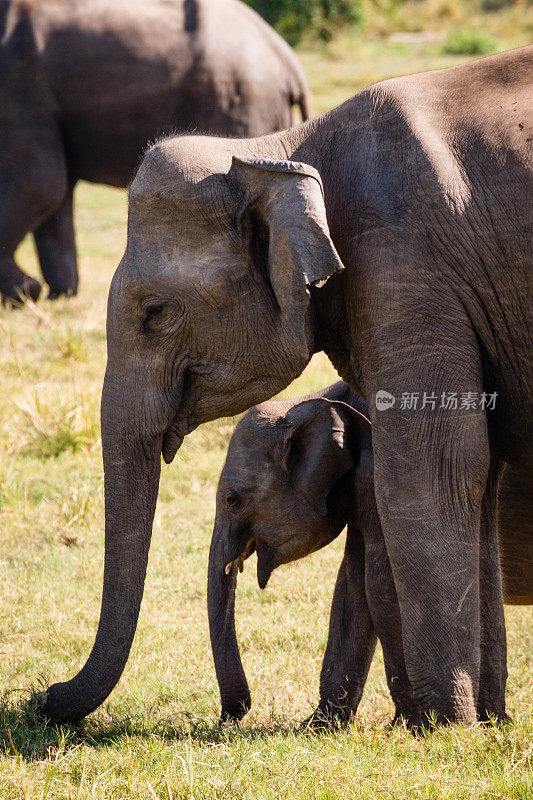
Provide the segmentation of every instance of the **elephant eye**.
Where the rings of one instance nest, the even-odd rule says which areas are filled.
[[[230,492],[226,497],[226,507],[230,510],[234,511],[239,510],[242,506],[242,499],[239,495],[234,492]]]
[[[145,333],[149,333],[153,331],[151,323],[154,322],[158,315],[160,315],[164,308],[165,307],[161,304],[150,307],[146,309],[144,317],[142,323],[142,328]]]

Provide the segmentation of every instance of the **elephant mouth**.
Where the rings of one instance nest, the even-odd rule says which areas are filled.
[[[257,541],[254,537],[250,537],[243,552],[235,559],[229,562],[225,566],[225,574],[229,575],[233,567],[236,566],[241,574],[244,570],[244,561],[251,556],[256,549],[257,545]]]
[[[265,589],[268,583],[270,577],[276,566],[275,560],[276,550],[264,542],[256,540],[252,536],[248,541],[244,551],[235,559],[229,562],[225,566],[225,574],[229,575],[232,569],[236,566],[241,574],[244,570],[244,561],[251,556],[254,551],[257,551],[257,576],[258,584],[261,589]]]
[[[184,439],[186,434],[181,434],[177,425],[171,424],[164,434],[163,436],[161,452],[164,460],[166,464],[171,464]]]
[[[191,363],[189,359],[183,359],[179,367],[178,372],[176,395],[181,398],[174,417],[163,435],[161,451],[165,464],[170,464],[181,446],[186,435],[192,432],[200,423],[194,418],[194,413],[200,394],[198,389],[194,390],[192,373],[190,369]]]
[[[192,432],[199,424],[190,417],[184,419],[176,415],[175,419],[166,430],[163,436],[161,450],[163,458],[166,464],[170,464],[181,446],[186,435]]]
[[[263,542],[259,542],[257,546],[257,578],[260,589],[265,589],[268,583],[270,577],[276,565],[275,560],[276,550]]]

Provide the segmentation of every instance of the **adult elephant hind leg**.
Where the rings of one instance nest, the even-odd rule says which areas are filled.
[[[394,724],[403,720],[410,726],[418,725],[420,718],[420,707],[414,696],[412,687],[407,672],[403,650],[401,620],[399,605],[391,569],[375,501],[373,481],[368,488],[366,508],[372,511],[365,515],[364,526],[365,554],[365,585],[368,604],[376,632],[382,646],[387,682],[391,696],[395,705]]]
[[[9,302],[18,303],[26,297],[36,302],[41,292],[41,285],[39,281],[31,277],[19,268],[14,257],[15,250],[24,237],[31,229],[31,224],[29,210],[20,195],[20,188],[5,180],[0,163],[0,295],[3,302]]]
[[[76,295],[78,288],[78,276],[76,250],[73,220],[73,194],[74,186],[71,184],[60,206],[34,230],[34,236],[43,276],[49,287],[49,299],[55,299],[62,295]]]
[[[480,534],[480,619],[481,641],[480,683],[477,709],[479,720],[486,721],[493,719],[504,721],[508,719],[505,709],[505,692],[507,676],[507,652],[502,583],[499,552],[497,516],[496,505],[501,468],[498,462],[492,461],[482,504]]]
[[[26,234],[34,230],[60,206],[67,191],[67,169],[60,130],[54,117],[47,109],[39,111],[28,101],[28,108],[9,124],[0,128],[0,291],[4,299],[19,300],[22,294],[36,300],[40,292],[40,283],[28,276],[16,266],[13,253]]]
[[[5,131],[0,129],[0,152],[4,152],[0,159],[0,295],[3,302],[19,302],[25,298],[38,299],[42,284],[21,270],[15,262],[14,254],[17,247],[27,233],[31,231],[33,223],[38,221],[38,212],[32,208],[31,191],[29,184],[30,177],[14,162],[16,152],[8,146],[13,144],[12,137],[6,136]]]
[[[461,404],[461,397],[479,397],[482,391],[480,358],[477,343],[467,320],[453,319],[451,302],[447,317],[432,326],[417,321],[416,311],[409,318],[409,332],[387,331],[393,342],[406,342],[405,351],[394,347],[394,353],[373,352],[374,371],[367,383],[372,411],[376,498],[400,606],[404,651],[408,675],[422,712],[423,725],[434,718],[437,722],[454,721],[469,723],[476,721],[480,668],[479,536],[481,507],[490,461],[485,411],[469,402]],[[398,398],[393,408],[377,411],[374,400],[376,392],[382,388]],[[440,404],[454,393],[459,400],[456,408]],[[423,327],[424,335],[415,336],[418,323]],[[427,320],[428,304],[421,306]]]

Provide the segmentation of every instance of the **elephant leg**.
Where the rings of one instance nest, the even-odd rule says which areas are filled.
[[[27,275],[16,265],[14,258],[15,250],[26,234],[34,230],[60,206],[67,191],[67,168],[60,129],[53,113],[46,109],[39,109],[39,102],[35,102],[29,100],[26,112],[22,108],[16,118],[12,118],[9,125],[0,126],[0,292],[4,300],[19,300],[22,295],[37,300],[40,292],[40,283]]]
[[[376,499],[401,611],[402,637],[407,670],[416,700],[421,704],[421,723],[453,721],[469,723],[476,722],[480,669],[480,605],[479,554],[481,504],[489,471],[490,457],[486,415],[481,407],[482,373],[479,347],[469,320],[455,313],[451,297],[446,317],[438,317],[430,302],[442,303],[442,298],[415,298],[418,307],[425,310],[421,320],[415,307],[409,313],[410,334],[404,329],[373,332],[377,346],[365,380],[371,402]],[[395,406],[379,411],[373,401],[377,391],[384,389],[396,398]]]
[[[26,298],[36,301],[40,295],[41,287],[40,282],[31,277],[19,268],[14,257],[15,250],[24,237],[31,229],[31,221],[36,212],[31,207],[31,203],[25,203],[26,198],[21,196],[22,186],[17,186],[4,171],[0,163],[0,293],[3,302],[18,302]]]
[[[421,705],[423,720],[475,722],[480,670],[480,610],[479,557],[480,508],[488,456],[476,450],[483,422],[467,414],[470,422],[463,426],[459,419],[448,429],[449,419],[436,420],[436,427],[425,425],[423,437],[415,434],[415,440],[425,442],[418,455],[405,443],[414,432],[397,420],[398,431],[385,436],[374,433],[376,459],[381,459],[377,470],[376,495],[401,611],[402,636],[407,669],[416,698]],[[388,465],[384,465],[379,454],[384,451],[388,453]]]
[[[78,287],[78,277],[76,251],[73,218],[73,194],[74,186],[71,184],[60,206],[34,230],[34,236],[43,275],[49,287],[49,299],[55,299],[62,295],[76,295]]]
[[[364,559],[364,544],[359,532],[353,530],[350,526],[343,560],[338,573],[330,616],[328,640],[320,677],[320,702],[314,717],[319,723],[323,718],[344,722],[349,721],[355,713],[360,702],[377,641],[365,594]]]
[[[46,92],[36,97],[30,96],[2,132],[2,145],[0,156],[0,291],[5,300],[19,300],[21,295],[37,300],[41,288],[40,283],[22,272],[15,263],[14,256],[15,250],[26,234],[36,229],[60,207],[68,190],[68,173],[61,132],[53,110],[48,107]]]
[[[505,691],[507,676],[507,651],[501,571],[500,567],[496,503],[501,470],[498,463],[492,462],[482,503],[480,537],[480,613],[481,647],[480,682],[477,708],[479,720],[487,721],[490,717],[504,721],[507,717],[505,710]]]
[[[12,254],[5,255],[0,245],[0,296],[4,302],[20,301],[25,298],[29,298],[36,302],[40,294],[41,285],[38,281],[28,275],[19,268],[16,263]]]
[[[498,536],[504,596],[504,602],[511,604],[528,605],[533,604],[533,471],[529,462],[518,464],[506,464],[498,489]]]
[[[373,481],[365,488],[359,487],[357,493],[358,505],[363,515],[360,525],[364,532],[365,550],[365,582],[368,604],[376,632],[382,646],[387,683],[395,706],[394,723],[403,719],[410,725],[418,724],[420,717],[420,707],[414,696],[412,687],[407,672],[403,649],[400,610],[394,582],[376,505]]]
[[[19,268],[14,257],[15,250],[24,237],[31,229],[31,223],[20,203],[17,196],[13,197],[6,192],[0,203],[0,294],[3,302],[19,302],[25,298],[29,298],[36,302],[41,292],[41,285],[39,281],[31,277]],[[0,169],[0,191],[4,185]]]

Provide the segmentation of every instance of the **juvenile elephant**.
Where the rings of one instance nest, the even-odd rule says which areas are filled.
[[[252,9],[235,0],[41,0],[0,0],[0,267],[0,295],[17,299],[21,293],[37,299],[41,285],[18,269],[12,254],[26,233],[33,231],[41,268],[52,298],[77,292],[78,278],[73,223],[73,192],[76,181],[83,180],[123,187],[131,181],[147,143],[172,130],[199,130],[229,136],[255,136],[290,126],[292,104],[299,103],[304,120],[309,116],[309,93],[300,65],[290,47]]]
[[[495,509],[502,463],[512,463],[527,476],[531,465],[532,331],[526,306],[531,273],[533,184],[530,153],[532,47],[496,55],[454,68],[386,81],[364,91],[333,111],[287,131],[253,139],[182,136],[161,141],[148,151],[131,187],[127,248],[110,288],[107,330],[108,358],[101,409],[106,505],[106,550],[100,623],[91,655],[78,676],[48,688],[43,712],[54,720],[79,719],[97,707],[115,686],[127,661],[139,614],[162,461],[171,463],[186,434],[205,421],[238,413],[280,392],[304,369],[314,352],[325,350],[341,376],[369,402],[372,421],[376,500],[399,603],[407,673],[424,717],[470,722],[490,714],[505,715],[506,646]]]
[[[348,526],[345,552],[337,578],[330,618],[329,637],[320,679],[320,703],[314,718],[348,720],[357,710],[375,649],[377,633],[383,648],[388,686],[396,708],[395,719],[405,717],[411,725],[418,722],[419,712],[406,671],[401,640],[401,623],[398,605],[374,496],[371,430],[366,403],[341,381],[301,401],[270,401],[250,409],[238,425],[232,437],[218,487],[216,517],[209,558],[208,603],[211,639],[222,704],[222,718],[240,719],[252,705],[236,639],[234,613],[237,573],[244,559],[257,550],[257,575],[260,588],[265,588],[272,571],[280,565],[302,558],[332,542]]]
[[[211,639],[222,704],[222,718],[241,718],[250,707],[251,699],[235,635],[234,607],[238,568],[256,550],[258,585],[264,589],[272,571],[282,564],[301,558],[332,542],[347,524],[346,550],[338,574],[331,611],[328,642],[321,673],[319,706],[313,718],[319,721],[329,718],[348,720],[358,708],[378,636],[382,645],[388,685],[396,708],[394,720],[404,717],[409,724],[417,724],[420,713],[406,671],[402,644],[400,611],[375,500],[371,432],[367,404],[342,381],[302,400],[266,402],[249,410],[233,432],[218,487],[216,517],[209,559],[208,600]],[[533,538],[526,544],[526,532],[532,533],[526,497],[515,485],[508,467],[500,488],[500,546],[506,603],[533,604]],[[521,534],[525,535],[520,551],[508,544]],[[501,505],[508,510],[502,519]]]

